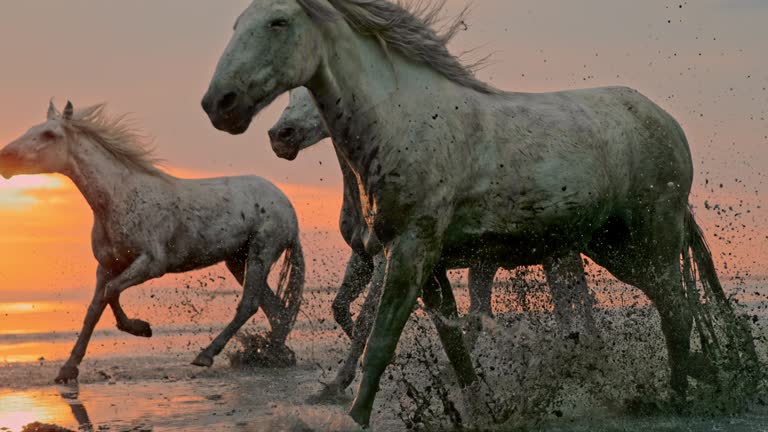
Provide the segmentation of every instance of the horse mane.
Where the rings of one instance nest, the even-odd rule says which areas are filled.
[[[154,176],[163,177],[168,175],[157,166],[163,161],[156,157],[154,149],[151,145],[151,139],[141,133],[134,125],[133,121],[126,114],[113,117],[108,116],[106,110],[106,104],[99,104],[76,111],[71,119],[63,124],[68,131],[86,136],[99,145],[117,160],[127,166],[135,168],[143,172]]]
[[[426,64],[450,80],[462,86],[487,94],[499,94],[501,91],[477,79],[473,74],[487,59],[483,59],[473,64],[465,65],[455,56],[449,52],[446,45],[461,29],[466,28],[465,19],[468,12],[466,7],[442,28],[442,34],[438,34],[434,27],[441,22],[439,16],[447,0],[417,0],[407,1],[399,0],[395,3],[385,0],[324,0],[331,4],[332,9],[327,7],[322,0],[297,0],[311,18],[315,20],[328,22],[343,18],[356,32],[375,37],[386,47],[391,47],[409,59]]]

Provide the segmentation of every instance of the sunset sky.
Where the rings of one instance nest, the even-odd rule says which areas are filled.
[[[452,46],[455,53],[477,48],[469,57],[493,53],[491,62],[478,76],[502,88],[521,91],[545,91],[619,84],[634,87],[671,112],[682,123],[691,144],[696,171],[693,201],[723,271],[765,273],[768,226],[765,168],[768,164],[768,26],[768,0],[633,1],[629,0],[477,0],[468,21],[469,27]],[[326,142],[290,163],[275,158],[269,147],[266,133],[288,100],[284,96],[258,117],[248,133],[235,137],[214,130],[199,104],[237,16],[248,4],[248,0],[184,0],[101,2],[85,0],[4,0],[0,15],[0,146],[10,141],[43,120],[49,99],[54,96],[60,105],[70,98],[77,107],[107,101],[113,113],[133,112],[147,133],[155,137],[158,152],[173,173],[184,176],[259,174],[279,184],[294,201],[304,232],[337,231],[341,178],[331,145]],[[79,293],[74,297],[89,296],[96,266],[90,251],[91,212],[67,178],[57,176],[29,176],[0,181],[0,302],[50,299]],[[449,12],[457,12],[465,1],[449,0]],[[705,208],[705,203],[727,209],[725,216]],[[305,253],[313,258],[313,247],[306,246]],[[338,236],[326,240],[339,246]]]

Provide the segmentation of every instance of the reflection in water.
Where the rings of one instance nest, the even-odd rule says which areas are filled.
[[[61,396],[70,407],[73,415],[79,426],[79,430],[82,432],[93,432],[93,426],[86,409],[82,402],[79,399],[79,384],[75,382],[76,383],[57,385],[58,389]]]
[[[29,393],[18,393],[2,396],[0,396],[0,428],[6,428],[13,432],[21,431],[22,427],[30,423],[38,421],[43,423],[57,421],[68,416],[66,408],[59,403],[52,403],[51,398],[38,392],[31,392]]]
[[[72,416],[77,423],[79,432],[93,432],[94,428],[84,405],[79,399],[79,384],[74,384],[57,386],[58,394],[38,391],[34,392],[17,393],[0,396],[0,430],[15,432],[21,431],[24,426],[35,422],[57,424],[72,424]]]

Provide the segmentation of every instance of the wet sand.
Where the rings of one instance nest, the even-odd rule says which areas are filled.
[[[0,363],[0,431],[19,431],[23,425],[35,421],[53,423],[73,430],[148,431],[328,431],[357,429],[345,414],[358,381],[352,385],[345,403],[319,406],[305,404],[306,398],[322,389],[321,383],[330,381],[349,343],[328,317],[330,294],[308,292],[308,305],[288,343],[297,354],[298,365],[287,369],[242,371],[231,369],[224,353],[210,370],[188,364],[219,327],[213,325],[190,333],[188,328],[158,329],[158,338],[146,340],[103,333],[93,342],[106,348],[91,351],[81,367],[81,378],[78,386],[58,386],[51,384],[64,357],[53,353],[47,361]],[[564,431],[707,431],[768,432],[768,398],[762,395],[751,400],[746,408],[734,414],[698,413],[680,417],[663,411],[634,417],[624,408],[627,400],[646,393],[666,399],[667,366],[663,341],[659,338],[658,319],[643,305],[599,309],[597,313],[603,338],[600,342],[553,337],[552,318],[546,311],[533,313],[507,312],[488,322],[474,353],[480,370],[496,398],[515,412],[503,423],[488,430]],[[405,431],[407,420],[427,430],[445,430],[452,425],[442,416],[440,386],[461,412],[462,398],[428,318],[419,311],[406,327],[397,358],[385,375],[372,418],[373,431]],[[755,327],[761,361],[768,360],[764,312],[768,303],[754,303],[752,310],[761,314]],[[431,406],[427,410],[414,408],[415,403],[429,399]],[[408,384],[421,393],[415,397],[409,395]],[[700,387],[693,383],[692,398],[698,397]],[[250,328],[262,329],[263,323],[257,320]],[[54,343],[71,346],[67,337]],[[233,341],[227,350],[238,348]]]
[[[6,418],[4,426],[14,432],[20,430],[21,423],[36,421],[56,424],[73,430],[150,431],[233,431],[304,430],[315,431],[356,430],[355,426],[345,417],[343,406],[316,406],[303,404],[302,396],[317,389],[318,370],[310,367],[299,367],[288,371],[253,374],[228,372],[221,377],[205,377],[193,379],[169,379],[81,385],[76,399],[72,399],[76,386],[47,386],[24,391],[0,391],[0,418]],[[553,432],[624,431],[702,431],[762,432],[768,429],[768,409],[732,417],[711,418],[654,416],[650,417],[617,417],[599,413],[591,418],[576,418],[552,420],[524,429]],[[392,412],[374,415],[372,430],[385,431],[407,430]],[[493,430],[506,430],[500,427]]]

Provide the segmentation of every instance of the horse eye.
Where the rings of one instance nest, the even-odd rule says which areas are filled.
[[[42,133],[42,139],[46,141],[51,141],[55,139],[56,137],[55,133],[54,133],[51,131],[46,131]]]
[[[280,18],[272,20],[268,25],[272,28],[282,28],[287,27],[289,23],[287,19],[281,18]]]

